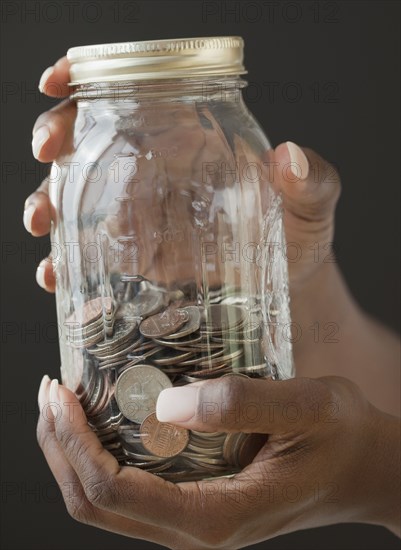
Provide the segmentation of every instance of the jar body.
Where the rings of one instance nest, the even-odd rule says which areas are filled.
[[[137,466],[172,480],[194,479],[234,473],[246,464],[247,451],[257,444],[247,436],[190,432],[158,423],[154,413],[158,393],[165,388],[229,374],[257,377],[287,378],[293,376],[286,262],[280,197],[274,188],[266,152],[270,147],[266,137],[243,103],[238,88],[206,97],[198,92],[169,91],[167,83],[163,94],[147,94],[134,100],[129,96],[78,100],[78,111],[73,134],[52,168],[50,194],[53,210],[52,248],[60,338],[62,382],[78,395],[90,423],[104,445],[123,464]]]

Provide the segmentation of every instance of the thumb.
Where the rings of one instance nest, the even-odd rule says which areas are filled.
[[[334,232],[334,220],[336,204],[340,194],[340,178],[335,168],[310,148],[302,148],[292,142],[286,142],[277,146],[275,150],[268,151],[267,155],[271,181],[275,190],[281,194],[284,211],[283,219],[287,245],[285,249],[288,262],[290,280],[292,285],[292,292],[311,278],[321,263],[334,261],[332,251]],[[316,246],[325,252],[316,254]]]
[[[278,145],[272,154],[274,162],[274,183],[276,188],[282,192],[285,209],[303,221],[316,222],[333,214],[341,190],[340,177],[335,167],[311,149],[303,148],[290,141]]]
[[[159,421],[173,423],[192,430],[207,432],[237,432],[273,434],[302,431],[312,422],[316,403],[322,401],[328,402],[332,399],[328,386],[316,380],[300,378],[283,381],[256,379],[231,374],[219,378],[166,389],[159,394],[157,403],[156,414]]]

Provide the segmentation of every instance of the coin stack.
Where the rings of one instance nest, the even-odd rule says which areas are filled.
[[[63,368],[63,380],[78,396],[90,424],[106,449],[113,453],[122,464],[136,466],[174,481],[194,479],[232,473],[246,466],[263,444],[264,438],[253,434],[205,433],[185,430],[171,424],[158,422],[155,412],[158,395],[163,389],[223,375],[265,377],[272,367],[266,364],[261,348],[259,329],[255,314],[249,314],[240,296],[231,295],[224,297],[222,291],[215,291],[206,307],[190,302],[182,291],[170,292],[150,284],[142,284],[128,302],[120,302],[107,298],[96,298],[85,303],[68,318],[71,364],[68,369]]]

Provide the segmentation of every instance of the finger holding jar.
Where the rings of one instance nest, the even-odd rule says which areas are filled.
[[[67,133],[72,126],[76,115],[75,103],[66,99],[53,108],[39,116],[34,125],[33,130],[32,150],[35,158],[41,162],[51,162],[58,156],[66,139]],[[48,194],[49,188],[49,179],[47,176],[35,191],[25,200],[23,221],[26,230],[36,237],[40,237],[49,233],[51,222],[51,212]],[[38,89],[48,97],[63,98],[71,94],[68,86],[69,76],[69,63],[66,57],[62,57],[52,66],[46,69],[41,76]],[[47,291],[54,292],[55,286],[51,257],[41,260],[36,275],[38,284]]]
[[[76,111],[75,102],[66,99],[47,112],[41,114],[36,121],[33,128],[33,132],[32,148],[34,157],[41,162],[51,162],[56,158],[60,151],[66,136],[66,133],[75,119]],[[67,97],[71,91],[68,86],[69,78],[69,64],[65,56],[56,62],[54,66],[45,70],[40,80],[39,86],[39,90],[50,97],[63,98]]]

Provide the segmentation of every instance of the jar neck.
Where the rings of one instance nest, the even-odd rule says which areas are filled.
[[[80,101],[113,103],[117,102],[142,104],[158,102],[207,102],[211,101],[238,102],[242,100],[242,90],[248,83],[236,75],[226,77],[219,77],[196,79],[196,78],[144,81],[105,82],[82,84],[75,87],[70,98]]]

